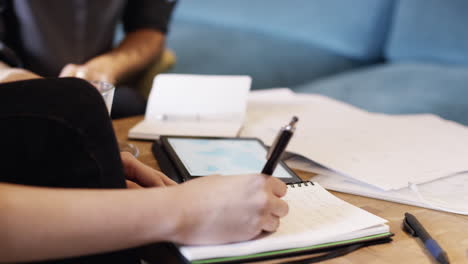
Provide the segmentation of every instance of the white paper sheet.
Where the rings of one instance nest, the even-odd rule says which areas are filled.
[[[390,115],[371,113],[323,96],[299,94],[295,96],[282,97],[271,94],[268,100],[261,100],[260,95],[249,99],[246,121],[240,136],[261,138],[266,144],[271,144],[279,129],[295,115],[299,117],[296,132],[288,147],[288,151],[300,154],[333,170],[363,183],[370,184],[384,190],[400,189],[408,186],[409,182],[417,184],[430,181],[468,169],[468,128],[451,121],[444,120],[434,115],[425,114],[419,115]]]
[[[419,195],[415,191],[408,187],[399,190],[385,191],[375,188],[357,183],[348,178],[337,175],[319,175],[313,178],[327,189],[342,192],[369,197],[389,201],[406,204],[459,214],[468,215],[468,194],[465,189],[462,193],[460,186],[468,186],[468,177],[462,177],[452,176],[419,185]],[[450,184],[444,182],[450,177],[455,177],[455,179],[450,180]]]

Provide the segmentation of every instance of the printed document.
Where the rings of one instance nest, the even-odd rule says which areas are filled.
[[[406,115],[390,115],[368,112],[321,95],[288,94],[283,90],[274,89],[270,91],[253,92],[249,98],[246,121],[240,136],[260,138],[269,146],[273,141],[279,128],[294,115],[299,117],[297,130],[289,145],[287,150],[304,156],[340,175],[350,177],[359,182],[377,187],[383,190],[394,190],[404,188],[411,184],[419,184],[464,171],[468,171],[468,128],[464,126],[430,114]]]

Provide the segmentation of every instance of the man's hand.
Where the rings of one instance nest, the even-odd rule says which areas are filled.
[[[127,182],[127,188],[132,188],[155,187],[176,185],[177,183],[159,171],[155,170],[139,161],[131,154],[127,152],[121,152],[121,157]]]
[[[165,40],[165,35],[158,31],[150,29],[139,29],[126,35],[123,41],[114,49],[93,58],[81,65],[73,64],[69,64],[64,67],[60,73],[60,77],[75,77],[84,79],[90,81],[105,81],[114,84],[127,81],[146,68],[150,64],[160,57],[163,51]]]
[[[0,83],[10,82],[24,80],[41,78],[41,76],[37,75],[30,71],[24,69],[18,68],[1,68],[0,71]]]
[[[258,174],[250,175],[224,176],[209,176],[187,182],[174,188],[177,192],[175,204],[182,214],[178,232],[171,240],[185,244],[214,244],[234,242],[252,239],[264,231],[272,232],[276,230],[280,223],[280,218],[286,215],[288,211],[288,204],[280,198],[286,194],[287,189],[285,184],[278,179],[270,176]]]
[[[75,77],[83,79],[90,81],[103,81],[115,84],[116,80],[115,72],[113,69],[114,66],[112,60],[104,56],[93,59],[86,63],[81,65],[75,64],[67,64],[62,70],[59,77]]]

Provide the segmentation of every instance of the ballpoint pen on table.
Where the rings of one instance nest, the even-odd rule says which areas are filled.
[[[281,128],[275,140],[269,150],[267,154],[267,161],[262,171],[263,174],[272,175],[277,165],[281,159],[281,157],[289,142],[295,130],[295,126],[298,120],[298,119],[295,115],[288,125]]]
[[[404,231],[415,237],[419,237],[428,251],[438,262],[438,263],[447,264],[449,263],[449,261],[446,253],[430,235],[416,218],[416,217],[409,213],[405,213],[405,218],[402,226]]]

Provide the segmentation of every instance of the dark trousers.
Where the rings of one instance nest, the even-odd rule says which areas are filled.
[[[118,149],[110,118],[102,98],[95,88],[83,80],[72,78],[40,79],[0,84],[0,181],[19,184],[39,186],[74,188],[125,188],[125,180]],[[44,263],[138,263],[138,259],[132,250],[111,253],[47,262]],[[73,245],[73,237],[67,242]]]

